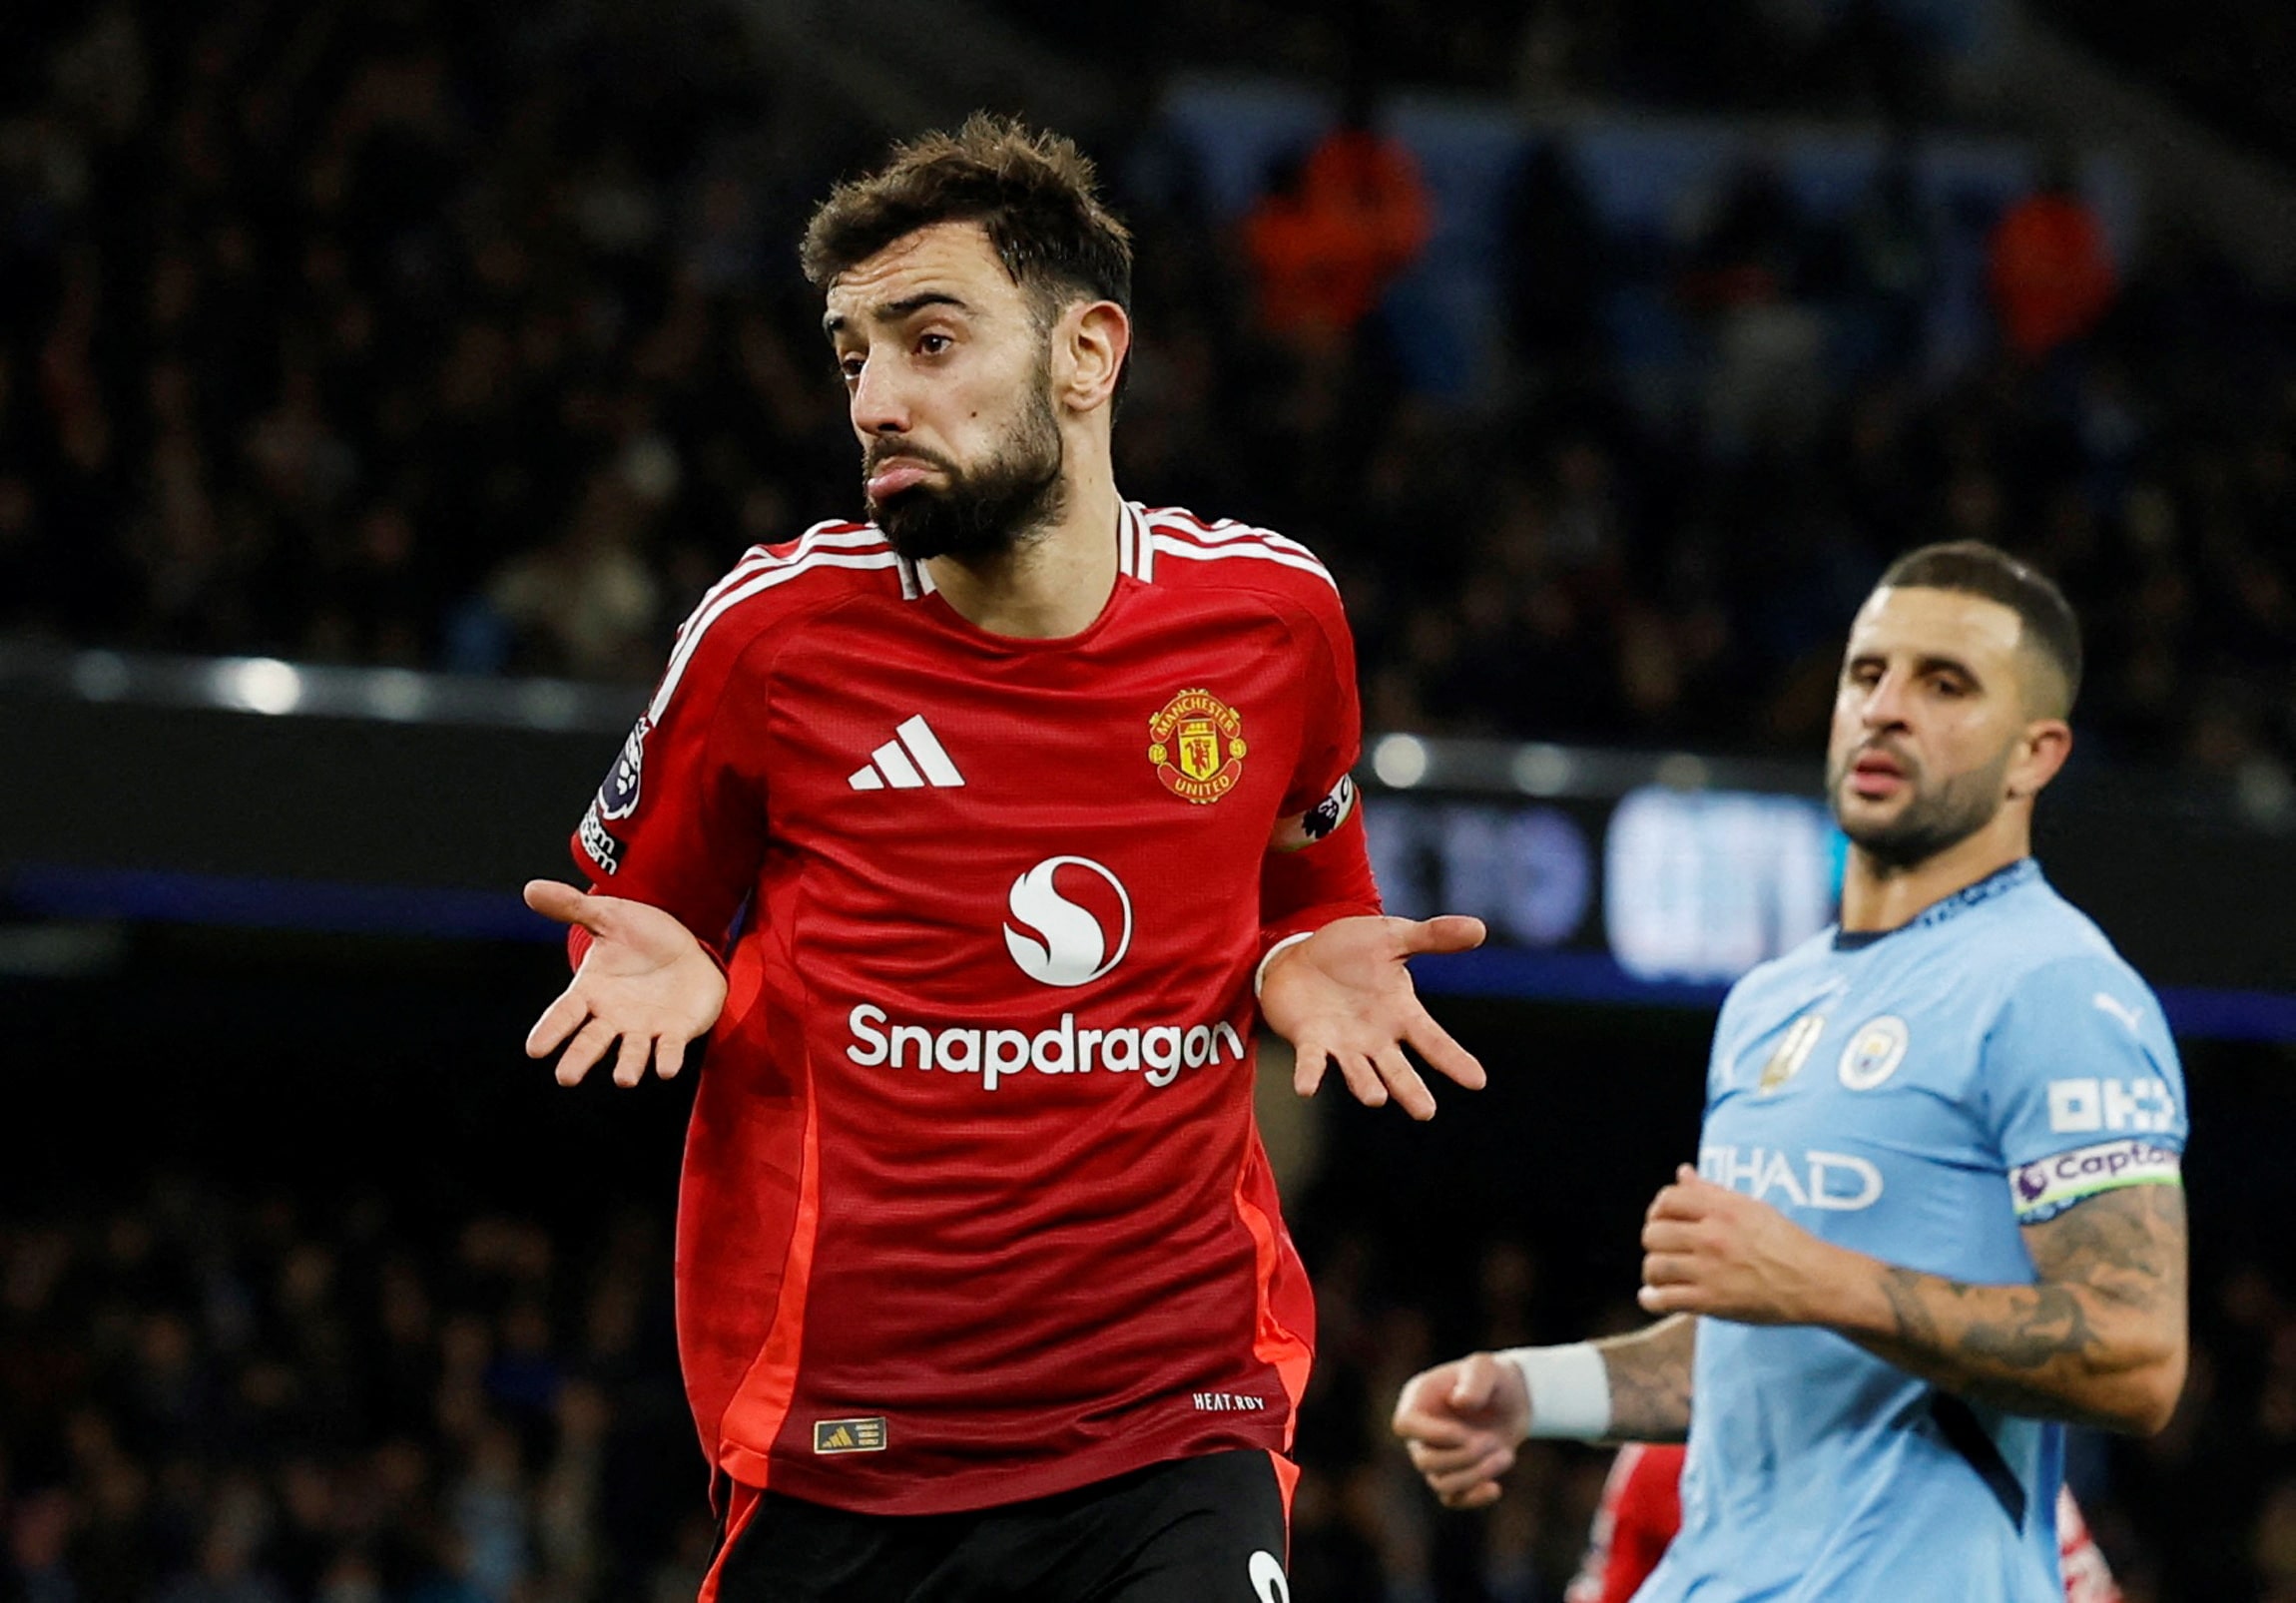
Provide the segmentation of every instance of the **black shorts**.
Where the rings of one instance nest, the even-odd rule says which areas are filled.
[[[1287,1545],[1287,1503],[1274,1455],[1261,1450],[1233,1450],[1161,1463],[1043,1498],[952,1514],[888,1515],[844,1510],[777,1494],[736,1492],[724,1541],[701,1594],[706,1603],[1291,1603],[1283,1566]]]

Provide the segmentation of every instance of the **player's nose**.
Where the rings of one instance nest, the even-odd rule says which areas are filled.
[[[879,435],[905,433],[910,426],[911,411],[907,395],[895,376],[887,370],[889,363],[864,362],[851,392],[851,414],[856,431],[865,438]]]
[[[1861,711],[1863,723],[1870,729],[1904,726],[1907,721],[1910,699],[1911,677],[1893,671],[1884,674],[1867,693]]]

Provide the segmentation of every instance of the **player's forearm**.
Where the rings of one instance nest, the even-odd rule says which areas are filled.
[[[2159,1298],[2131,1295],[2127,1289],[2047,1283],[2035,1285],[1974,1285],[1845,1253],[1850,1269],[1839,1281],[1840,1308],[1823,1323],[1886,1360],[1960,1394],[2012,1412],[2146,1434],[2164,1424],[2182,1384],[2185,1357],[2180,1293],[2170,1315]]]
[[[1692,1382],[1696,1321],[1690,1316],[1675,1316],[1631,1335],[1599,1340],[1593,1344],[1603,1359],[1610,1388],[1611,1410],[1607,1438],[1622,1441],[1677,1442],[1686,1438],[1691,1418]]]
[[[1272,849],[1263,860],[1261,884],[1261,914],[1263,951],[1289,936],[1310,933],[1341,917],[1379,914],[1382,905],[1369,860],[1368,841],[1359,809],[1351,808],[1330,832],[1296,849]]]

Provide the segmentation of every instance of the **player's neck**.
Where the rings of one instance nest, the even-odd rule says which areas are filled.
[[[1899,928],[1936,903],[2030,854],[2030,820],[2027,808],[2005,805],[1992,821],[1968,837],[1915,864],[1900,866],[1884,864],[1853,843],[1844,875],[1840,924],[1845,933],[1879,932]]]
[[[1011,549],[987,559],[932,558],[927,564],[934,586],[952,610],[986,633],[1019,638],[1050,639],[1079,634],[1098,618],[1115,586],[1118,570],[1118,532],[1122,509],[1104,447],[1096,453],[1071,453],[1067,492],[1060,518]]]

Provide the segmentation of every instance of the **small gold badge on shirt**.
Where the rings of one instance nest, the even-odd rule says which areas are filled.
[[[1166,790],[1194,803],[1211,803],[1227,794],[1238,782],[1248,747],[1242,736],[1241,714],[1205,689],[1182,690],[1148,721],[1151,742],[1147,754]]]
[[[1796,1019],[1763,1069],[1758,1082],[1758,1093],[1766,1095],[1776,1092],[1800,1071],[1824,1029],[1825,1016],[1822,1012],[1807,1013]]]
[[[814,1451],[818,1454],[883,1451],[887,1445],[886,1419],[882,1416],[817,1420],[814,1426]]]

